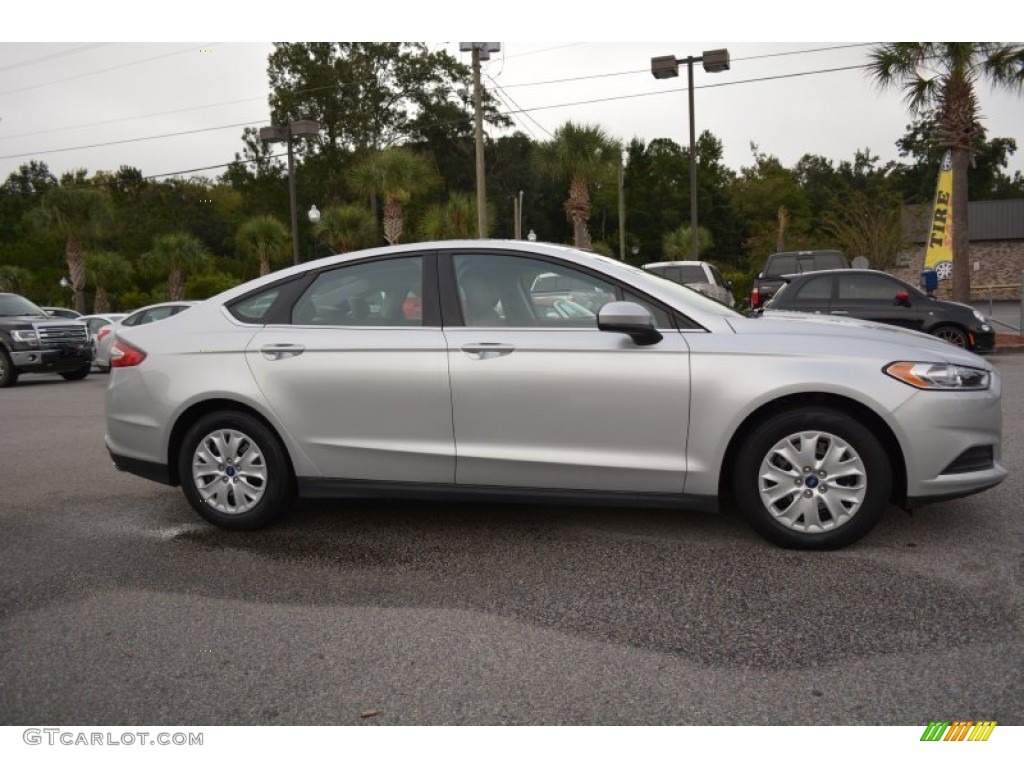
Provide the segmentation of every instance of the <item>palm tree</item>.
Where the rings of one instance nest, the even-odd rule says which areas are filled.
[[[113,217],[109,194],[106,189],[60,186],[52,189],[44,195],[35,218],[39,227],[57,234],[65,239],[65,255],[74,296],[74,308],[80,312],[85,312],[85,288],[86,280],[84,239],[98,236],[109,227]]]
[[[240,226],[236,234],[236,243],[245,254],[258,260],[260,277],[271,272],[271,264],[290,251],[291,241],[289,232],[281,222],[272,215],[259,215],[249,219]]]
[[[376,222],[371,212],[360,206],[350,204],[330,206],[324,210],[319,221],[314,230],[318,239],[327,244],[335,253],[344,253],[373,245],[377,238],[377,229]]]
[[[7,265],[0,265],[0,291],[11,292],[21,294],[25,293],[27,288],[28,283],[32,276],[31,272],[27,269],[22,267]]]
[[[690,225],[681,225],[681,226],[665,234],[662,241],[663,255],[664,260],[687,260],[691,258],[692,252],[691,230]],[[713,246],[713,241],[710,231],[698,225],[698,254],[703,253]]]
[[[453,193],[445,204],[434,204],[424,214],[419,226],[421,239],[426,240],[465,239],[474,238],[477,233],[476,202],[475,198],[465,193]]]
[[[393,147],[370,155],[353,168],[351,175],[352,184],[356,191],[370,196],[378,194],[384,198],[384,214],[383,219],[385,240],[392,245],[399,242],[404,228],[404,205],[415,195],[432,186],[438,174],[430,161],[405,147]]]
[[[869,57],[868,74],[880,88],[900,88],[910,110],[917,115],[933,115],[939,143],[952,151],[953,192],[952,196],[953,298],[958,301],[970,301],[970,289],[967,174],[974,140],[982,134],[976,86],[979,81],[1015,92],[1024,91],[1024,47],[1018,44],[975,42],[885,43],[873,49]]]
[[[170,300],[177,301],[184,299],[185,285],[188,274],[199,272],[208,267],[211,261],[209,253],[201,241],[188,233],[175,233],[159,235],[154,238],[152,249],[140,258],[140,267],[151,274],[168,275],[168,295]]]
[[[109,312],[110,308],[108,290],[115,290],[128,284],[132,277],[134,270],[130,261],[121,254],[108,251],[88,253],[85,259],[85,266],[87,277],[95,285],[95,291],[93,312],[98,314]]]
[[[538,146],[537,159],[541,172],[555,180],[569,179],[569,193],[565,206],[568,221],[573,225],[574,245],[580,248],[590,248],[591,242],[588,225],[591,209],[589,184],[611,177],[620,162],[621,144],[610,137],[597,125],[579,125],[569,122],[555,131],[553,139]]]

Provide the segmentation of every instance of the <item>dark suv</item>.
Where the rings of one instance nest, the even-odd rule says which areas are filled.
[[[84,379],[89,373],[94,351],[86,324],[80,321],[53,317],[27,299],[17,294],[0,293],[0,388],[15,385],[20,373],[57,373],[69,380]]]
[[[925,332],[943,339],[957,346],[978,352],[990,351],[994,345],[994,330],[989,320],[980,312],[969,306],[931,297],[913,286],[886,273],[871,270],[844,269],[789,276],[787,282],[764,308],[765,315],[777,310],[785,310],[853,317],[890,324]]]
[[[841,252],[833,250],[812,250],[774,253],[768,257],[764,268],[753,283],[750,300],[751,309],[757,309],[765,304],[783,284],[783,276],[787,275],[827,269],[850,268],[846,258]]]

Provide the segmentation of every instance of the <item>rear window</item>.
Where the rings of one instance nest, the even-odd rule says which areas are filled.
[[[764,271],[765,276],[777,276],[829,269],[846,268],[848,265],[843,254],[837,251],[822,251],[824,252],[788,253],[773,254],[769,258]]]

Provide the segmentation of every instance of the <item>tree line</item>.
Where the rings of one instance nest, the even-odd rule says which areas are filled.
[[[43,161],[26,162],[0,186],[0,290],[13,290],[45,304],[72,304],[80,311],[127,309],[170,298],[204,298],[291,261],[287,168],[272,145],[262,145],[254,128],[245,129],[242,149],[219,177],[148,179],[137,168],[53,175]],[[469,69],[447,54],[416,43],[289,43],[276,45],[268,60],[272,124],[306,118],[318,120],[322,130],[315,139],[295,141],[301,259],[389,243],[476,237],[473,118]],[[931,202],[941,154],[948,145],[941,103],[919,109],[896,144],[901,160],[883,163],[867,148],[839,161],[807,153],[790,167],[753,144],[749,163],[736,170],[724,166],[722,141],[706,130],[697,141],[700,258],[716,263],[742,297],[769,252],[786,249],[832,248],[867,257],[873,268],[891,267],[902,247],[901,205]],[[522,198],[521,226],[541,240],[571,244],[619,257],[619,202],[626,200],[625,259],[635,264],[690,257],[689,208],[689,149],[667,138],[619,140],[598,126],[567,122],[544,141],[518,131],[487,139],[485,147],[488,237],[511,238],[516,230],[514,199]],[[973,200],[1023,197],[1024,177],[1004,171],[1017,146],[1013,138],[989,138],[978,124],[967,139],[973,165],[968,175],[968,197]],[[481,104],[490,127],[504,130],[511,126],[488,93]],[[312,204],[322,212],[315,225],[305,215]]]

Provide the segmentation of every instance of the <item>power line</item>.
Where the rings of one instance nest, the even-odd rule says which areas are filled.
[[[98,70],[82,73],[64,78],[6,91],[0,92],[0,96],[10,95],[65,82],[121,69],[170,57],[197,50],[194,45],[188,48],[139,60],[128,62]],[[213,45],[208,43],[204,45]]]
[[[497,95],[502,101],[505,106],[510,108],[508,103],[520,110],[524,109],[488,74],[488,78],[495,85]],[[527,112],[526,116],[539,128],[550,137],[554,135]],[[524,122],[523,125],[535,140],[537,138]]]
[[[108,124],[138,120],[243,103],[265,99],[267,95],[262,95],[192,107],[170,110],[65,127],[39,130],[5,136],[0,136],[0,141],[35,135],[95,127]],[[499,85],[495,77],[487,75],[496,87],[503,88],[506,97],[515,103],[507,92],[508,88],[527,87],[608,78],[626,75],[643,74],[649,73],[649,69],[640,69],[617,72],[602,73],[526,83],[509,84]],[[856,43],[808,49],[802,49],[750,56],[733,59],[734,62],[829,51],[869,46],[876,43]],[[371,82],[368,80],[344,82],[295,90],[292,94],[305,94]],[[572,43],[564,45],[518,54],[519,56],[545,52],[573,46],[584,45],[584,43]],[[540,128],[550,135],[549,131],[537,123]],[[506,58],[515,58],[517,54],[511,54]],[[502,61],[507,57],[502,51]]]
[[[0,160],[7,159],[15,159],[59,152],[87,149],[179,136],[253,125],[264,121],[258,120],[247,122],[151,136],[133,138],[82,146],[4,156],[0,156]],[[570,107],[663,95],[669,93],[677,93],[686,92],[687,87],[657,91],[604,97],[525,108],[511,109],[502,114],[512,117],[542,110]],[[867,65],[853,65],[843,67],[829,68],[795,73],[700,85],[694,89],[719,88],[729,86],[854,70],[863,68]],[[461,119],[441,122],[422,127],[438,127],[461,122]],[[205,170],[211,168],[226,167],[232,163],[227,163],[194,170]],[[166,176],[195,172],[191,170],[162,175]]]
[[[4,72],[19,68],[36,64],[42,62],[64,57],[100,47],[111,45],[111,43],[95,43],[84,45],[71,49],[56,52],[28,60],[8,65],[0,68],[0,72]]]

